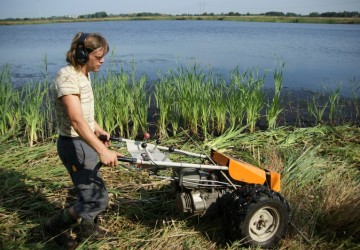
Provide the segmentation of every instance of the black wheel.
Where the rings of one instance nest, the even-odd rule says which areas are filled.
[[[285,236],[290,222],[290,207],[284,198],[278,193],[272,191],[266,187],[262,186],[249,186],[233,192],[226,197],[222,207],[223,221],[224,230],[226,238],[231,241],[239,240],[242,244],[250,246],[265,248],[272,248],[278,245],[279,241]]]

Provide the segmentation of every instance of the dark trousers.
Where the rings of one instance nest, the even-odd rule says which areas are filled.
[[[99,162],[97,153],[84,141],[78,138],[72,139],[65,137],[60,137],[57,143],[57,147],[60,158],[70,175],[73,183],[77,191],[77,202],[74,204],[75,210],[82,219],[93,219],[108,206],[109,197],[103,181],[98,173],[97,179],[100,183],[94,183],[89,180],[89,176],[97,163]]]

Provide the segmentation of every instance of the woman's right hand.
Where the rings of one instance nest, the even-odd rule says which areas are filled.
[[[99,155],[100,161],[105,165],[109,166],[114,167],[118,165],[118,157],[123,155],[115,151],[111,150],[110,150],[106,148]]]

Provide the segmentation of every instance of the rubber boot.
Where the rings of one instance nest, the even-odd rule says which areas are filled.
[[[83,239],[100,240],[104,238],[107,232],[99,227],[99,221],[98,217],[95,217],[95,219],[82,219],[80,223],[79,232],[79,238],[83,240]]]
[[[77,220],[73,218],[67,209],[63,209],[57,213],[47,220],[45,225],[44,227],[45,231],[51,235],[56,243],[66,249],[74,249],[76,248],[78,244],[75,239],[71,236],[69,230],[72,224],[76,223],[78,221]]]

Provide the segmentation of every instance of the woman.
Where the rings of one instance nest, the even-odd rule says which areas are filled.
[[[89,73],[99,71],[109,50],[108,42],[100,35],[95,33],[79,33],[74,36],[70,49],[67,53],[66,60],[69,64],[58,71],[54,84],[54,99],[59,131],[59,138],[57,144],[58,151],[60,158],[70,175],[77,192],[77,201],[71,207],[64,209],[47,220],[45,228],[54,238],[56,242],[69,248],[75,248],[77,244],[76,240],[71,237],[68,229],[81,217],[79,238],[102,238],[105,232],[98,227],[97,216],[108,206],[108,193],[100,176],[97,176],[97,183],[89,181],[89,176],[99,159],[104,165],[117,166],[119,153],[108,149],[109,141],[104,143],[98,139],[101,134],[109,139],[109,133],[102,130],[94,118],[94,100]]]

